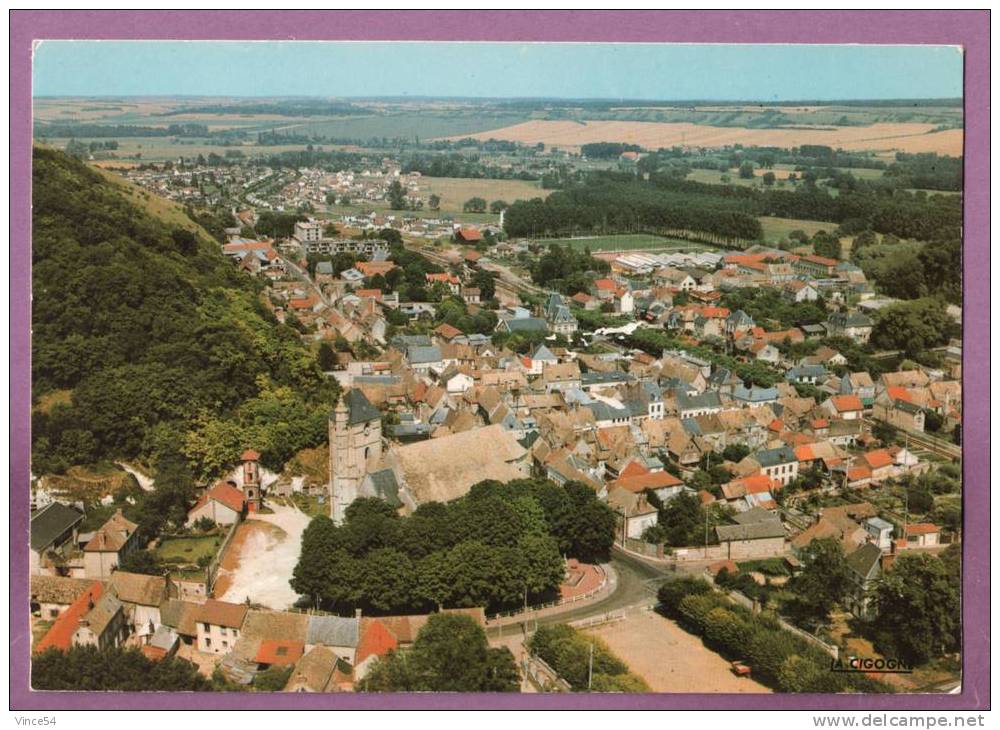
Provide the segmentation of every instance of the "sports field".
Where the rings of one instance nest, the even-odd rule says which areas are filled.
[[[712,250],[711,246],[683,240],[667,238],[649,234],[620,234],[614,235],[579,237],[552,239],[539,239],[538,242],[544,244],[555,244],[580,248],[588,248],[592,251],[646,250],[667,251],[695,251]]]

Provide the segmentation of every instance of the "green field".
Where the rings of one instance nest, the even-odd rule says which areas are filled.
[[[596,236],[553,239],[538,239],[538,242],[546,245],[551,244],[581,248],[588,248],[592,251],[644,250],[667,251],[698,251],[713,250],[713,246],[677,239],[666,238],[649,234],[621,234],[615,235]]]
[[[528,120],[528,115],[504,113],[493,113],[476,110],[453,110],[371,115],[322,120],[290,120],[268,126],[282,132],[322,136],[337,139],[349,139],[366,140],[377,137],[429,140],[435,138],[478,133],[521,123]]]
[[[221,544],[223,537],[219,535],[205,535],[207,536],[166,538],[156,549],[157,556],[165,563],[182,564],[195,563],[204,556],[213,557]]]
[[[832,231],[837,228],[837,224],[830,222],[769,217],[759,217],[763,230],[765,243],[775,244],[787,239],[789,233],[796,230],[802,230],[810,237],[820,230]]]

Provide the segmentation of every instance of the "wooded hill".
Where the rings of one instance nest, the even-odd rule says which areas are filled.
[[[32,315],[33,473],[62,472],[69,466],[114,459],[137,460],[155,468],[159,460],[182,460],[202,479],[214,478],[248,446],[261,452],[265,465],[277,469],[298,449],[324,442],[327,407],[335,400],[336,386],[327,382],[312,355],[294,330],[278,323],[260,301],[261,284],[241,274],[223,256],[218,242],[174,209],[168,218],[154,202],[143,206],[144,195],[131,198],[127,188],[61,152],[36,147],[33,164]]]

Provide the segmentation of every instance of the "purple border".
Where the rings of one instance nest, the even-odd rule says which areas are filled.
[[[211,11],[10,11],[11,204],[10,258],[11,432],[10,497],[10,709],[101,709],[648,709],[949,710],[988,709],[990,705],[989,658],[989,307],[989,236],[989,11]],[[964,545],[964,678],[962,695],[931,696],[729,695],[281,695],[32,693],[28,686],[29,632],[21,611],[27,603],[28,483],[30,391],[30,242],[31,41],[36,39],[199,39],[553,41],[951,44],[965,47],[965,301],[978,304],[964,309],[966,361],[964,391],[965,484],[965,534],[975,537]]]

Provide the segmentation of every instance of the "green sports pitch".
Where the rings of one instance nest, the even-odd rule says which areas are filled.
[[[593,236],[553,239],[538,239],[537,242],[544,245],[555,244],[583,249],[588,247],[592,252],[603,251],[655,250],[661,251],[668,250],[696,251],[709,250],[710,246],[689,241],[668,238],[647,234],[622,234],[618,235]]]

